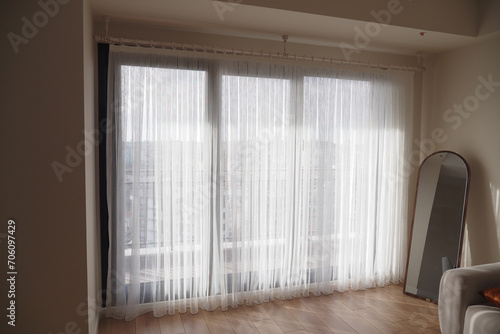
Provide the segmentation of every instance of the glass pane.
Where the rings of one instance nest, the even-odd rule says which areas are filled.
[[[140,249],[140,268],[146,268],[145,262],[154,262],[163,263],[163,257],[191,257],[201,253],[202,232],[199,224],[209,224],[209,219],[196,219],[207,215],[205,202],[208,201],[210,185],[210,149],[211,144],[206,139],[209,134],[207,103],[207,75],[205,71],[133,66],[121,66],[120,133],[119,153],[122,157],[123,165],[118,167],[123,204],[122,220],[125,236],[125,266],[130,266],[133,253]],[[163,269],[151,275],[151,270],[141,270],[141,281],[148,281],[158,276]],[[177,272],[174,261],[164,261],[171,263],[170,272]],[[201,268],[194,268],[189,274],[199,272]]]
[[[293,176],[294,122],[291,113],[290,81],[285,79],[223,75],[222,80],[222,97],[219,129],[220,139],[220,184],[221,220],[227,273],[262,270],[267,262],[267,269],[275,269],[273,261],[250,261],[264,254],[281,254],[286,220],[292,213],[291,198],[293,191]],[[253,263],[255,267],[234,268],[235,265]]]

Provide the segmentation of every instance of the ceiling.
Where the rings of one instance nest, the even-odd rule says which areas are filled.
[[[399,6],[390,7],[395,0],[316,0],[303,1],[287,0],[228,0],[222,1],[198,0],[89,0],[93,14],[97,18],[101,16],[110,16],[112,20],[123,20],[175,29],[224,35],[239,36],[277,40],[284,34],[288,35],[291,42],[331,46],[361,47],[368,50],[415,55],[416,51],[428,54],[437,53],[467,45],[487,37],[486,33],[479,37],[485,9],[480,4],[491,3],[491,7],[485,12],[490,14],[492,7],[498,14],[500,1],[490,0],[421,0],[401,0]],[[489,27],[489,33],[496,32],[496,22],[493,28]],[[386,25],[377,24],[383,20],[390,24]],[[373,13],[380,13],[377,19]],[[392,16],[383,16],[388,13]]]

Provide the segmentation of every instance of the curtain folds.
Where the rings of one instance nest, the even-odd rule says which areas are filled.
[[[133,48],[112,47],[110,53],[108,91],[108,122],[113,125],[113,133],[107,136],[107,169],[110,234],[107,315],[128,320],[151,310],[158,316],[188,311],[195,313],[201,308],[210,310],[285,298],[378,286],[403,280],[406,253],[408,181],[402,170],[408,153],[411,134],[413,77],[411,73],[382,71],[365,72],[244,60],[198,58],[191,56],[135,52]]]

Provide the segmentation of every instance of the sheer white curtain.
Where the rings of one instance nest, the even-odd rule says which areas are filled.
[[[318,283],[310,290],[316,293],[334,290],[359,289],[400,281],[403,276],[406,253],[407,178],[403,174],[401,160],[408,150],[408,139],[411,134],[411,77],[399,74],[351,74],[322,70],[313,72],[304,77],[304,101],[298,138],[301,147],[297,201],[298,222],[307,226],[311,278],[311,283]]]
[[[172,313],[177,309],[184,313],[188,307],[196,311],[199,298],[208,296],[209,284],[209,269],[212,246],[211,234],[213,226],[211,204],[212,178],[211,165],[212,133],[208,110],[208,62],[201,60],[122,52],[118,50],[110,53],[108,122],[113,123],[113,133],[108,136],[108,198],[110,217],[110,266],[108,275],[109,297],[110,303],[114,308],[108,310],[108,314],[129,320],[146,311],[152,304],[156,314]]]
[[[108,276],[107,315],[128,319],[151,310],[158,316],[202,308],[208,310],[295,296],[365,288],[401,281],[406,257],[407,180],[403,174],[403,166],[411,136],[412,74],[377,71],[356,72],[326,68],[309,68],[282,63],[208,59],[176,54],[147,53],[124,47],[112,47],[110,53],[108,120],[115,130],[108,138],[108,198],[110,217],[110,266]]]
[[[237,306],[245,301],[252,302],[270,301],[276,293],[281,297],[290,296],[303,286],[306,271],[303,265],[301,236],[298,227],[294,222],[295,172],[297,154],[295,149],[297,69],[280,65],[265,63],[225,62],[220,64],[218,76],[221,80],[221,99],[218,124],[219,136],[220,204],[216,209],[221,223],[222,263],[221,270],[224,274],[222,283],[221,300],[224,309],[228,305]]]

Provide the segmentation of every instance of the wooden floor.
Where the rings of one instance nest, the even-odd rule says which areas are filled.
[[[383,288],[369,289],[365,291],[352,291],[325,296],[301,298],[250,306],[243,306],[223,312],[219,309],[209,312],[201,310],[195,315],[187,313],[155,318],[151,312],[128,322],[107,318],[100,319],[99,334],[166,334],[189,333],[197,334],[210,333],[214,334],[237,333],[351,333],[375,334],[380,333],[440,333],[439,327],[437,305],[404,295],[400,285],[391,285]]]

